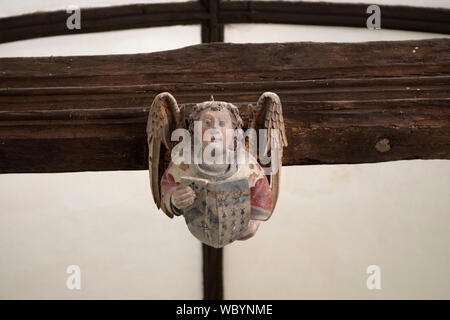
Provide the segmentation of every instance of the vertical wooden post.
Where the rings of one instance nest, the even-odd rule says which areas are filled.
[[[218,249],[202,244],[203,268],[203,294],[204,300],[219,300],[223,299],[223,249]],[[210,15],[208,20],[202,23],[201,28],[201,35],[202,43],[217,42],[223,42],[224,38],[224,26],[218,23],[219,0],[202,0],[202,3]]]
[[[204,244],[202,244],[203,266],[203,286],[204,300],[219,300],[223,299],[223,249],[217,249]]]
[[[209,13],[209,19],[203,22],[201,28],[201,33],[202,43],[217,42],[224,42],[224,26],[218,22],[218,14],[220,6],[220,0],[202,0],[202,3],[206,9]]]

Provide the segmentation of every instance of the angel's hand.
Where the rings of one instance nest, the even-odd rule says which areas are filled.
[[[171,198],[171,202],[174,207],[180,210],[186,209],[188,207],[193,204],[196,197],[196,195],[194,191],[188,186],[178,186],[172,194]]]

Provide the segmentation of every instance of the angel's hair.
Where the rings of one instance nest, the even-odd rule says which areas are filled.
[[[234,127],[234,129],[241,129],[243,125],[243,121],[239,114],[239,108],[232,104],[227,102],[217,101],[209,101],[200,103],[194,105],[188,120],[189,122],[189,130],[192,134],[194,131],[194,121],[199,120],[202,112],[208,109],[214,111],[219,111],[224,108],[228,110]]]

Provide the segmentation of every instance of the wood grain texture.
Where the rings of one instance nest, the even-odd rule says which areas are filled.
[[[361,163],[411,159],[450,159],[450,39],[415,41],[355,43],[351,44],[321,43],[243,44],[203,44],[170,51],[133,55],[33,58],[0,58],[0,172],[52,172],[98,170],[128,170],[148,168],[145,126],[149,107],[156,94],[167,90],[188,110],[195,103],[209,100],[211,94],[217,100],[229,101],[238,105],[245,122],[249,119],[249,103],[255,104],[262,92],[273,91],[281,97],[289,146],[284,151],[283,165]],[[382,139],[388,139],[389,151],[381,152],[375,147]]]
[[[369,4],[349,3],[340,3],[289,1],[222,1],[219,12],[219,22],[224,23],[270,23],[315,25],[340,26],[365,28],[368,15],[366,11]],[[450,33],[450,10],[442,8],[433,8],[402,6],[379,5],[381,12],[381,29],[388,29],[433,32],[446,34]]]
[[[47,12],[39,12],[4,18],[0,18],[0,43],[49,36],[68,35],[107,31],[164,26],[199,24],[209,19],[209,14],[199,1],[192,1],[191,2],[173,3],[139,4],[92,8],[81,8],[81,29],[77,30],[69,30],[66,26],[66,20],[71,14],[63,10]]]
[[[204,300],[222,300],[224,296],[223,289],[224,289],[223,278],[223,248],[214,248],[204,244],[202,244],[203,270],[203,294]]]
[[[64,35],[163,26],[198,24],[202,26],[202,42],[212,42],[223,41],[223,25],[230,23],[272,23],[314,25],[339,26],[366,28],[366,21],[369,15],[365,12],[368,5],[361,4],[289,1],[209,1],[202,0],[182,3],[138,4],[93,8],[82,8],[81,15],[81,30],[69,30],[66,26],[66,21],[69,15],[65,10],[49,12],[39,12],[0,19],[0,43],[49,36]],[[382,16],[382,28],[450,34],[450,10],[441,8],[431,8],[400,6],[390,6],[380,5]]]
[[[206,9],[209,14],[209,19],[202,22],[201,27],[201,35],[202,43],[220,42],[224,42],[224,25],[219,23],[219,18],[220,0],[201,0],[202,5]]]

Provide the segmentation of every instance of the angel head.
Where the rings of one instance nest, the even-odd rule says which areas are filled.
[[[212,144],[221,145],[223,151],[232,149],[234,141],[233,135],[236,129],[241,129],[243,125],[243,121],[239,114],[239,109],[234,105],[230,103],[219,101],[208,101],[194,105],[189,117],[189,132],[197,139],[196,142],[202,144],[202,151],[209,145]],[[194,129],[196,122],[201,128],[199,137],[195,137],[195,131]]]

